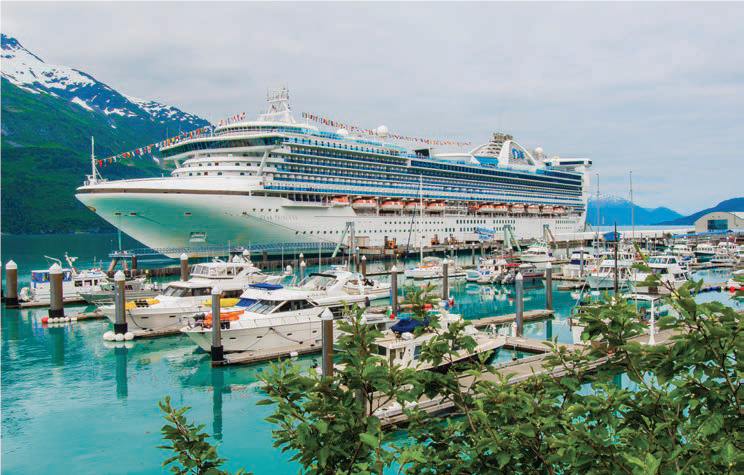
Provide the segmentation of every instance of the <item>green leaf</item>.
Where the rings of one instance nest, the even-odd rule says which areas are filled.
[[[367,433],[360,433],[359,435],[359,439],[364,443],[370,446],[371,447],[376,448],[378,444],[378,440],[377,436]]]

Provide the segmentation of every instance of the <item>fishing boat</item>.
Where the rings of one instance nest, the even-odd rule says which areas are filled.
[[[91,172],[75,196],[92,211],[131,237],[174,258],[184,246],[265,245],[294,245],[324,242],[336,242],[350,221],[372,247],[384,247],[386,239],[407,242],[412,231],[389,216],[402,210],[404,201],[415,198],[421,182],[424,203],[434,200],[445,203],[445,213],[424,215],[412,240],[428,242],[437,236],[461,233],[468,239],[467,225],[487,223],[464,223],[460,210],[447,211],[449,206],[463,207],[464,203],[514,203],[512,228],[521,239],[540,238],[547,223],[555,234],[581,230],[585,221],[587,173],[593,162],[586,158],[546,157],[540,148],[528,149],[508,134],[494,132],[485,143],[458,151],[444,153],[417,140],[414,146],[395,143],[386,127],[372,129],[333,127],[323,120],[318,127],[309,123],[315,116],[311,114],[298,122],[292,112],[287,88],[268,93],[268,110],[255,120],[242,119],[223,124],[206,132],[159,143],[159,161],[172,169],[170,176],[110,181],[102,177],[98,167],[101,160],[91,153]],[[562,218],[521,214],[528,199],[535,207],[543,202],[572,208],[571,214]],[[380,214],[352,207],[348,197],[379,197]]]
[[[69,256],[65,252],[65,259],[68,267],[63,267],[60,259],[44,256],[59,267],[62,275],[62,296],[65,301],[83,300],[79,293],[84,293],[101,290],[101,285],[109,281],[108,276],[99,267],[77,270],[73,264],[78,258]],[[18,297],[21,302],[48,303],[51,299],[50,268],[31,271],[29,286],[21,288]]]
[[[211,292],[214,287],[220,288],[222,292],[221,306],[229,307],[236,304],[246,285],[258,283],[278,283],[285,275],[265,275],[245,256],[235,256],[230,262],[216,259],[211,262],[194,265],[188,281],[169,282],[163,291],[152,298],[128,300],[125,306],[126,321],[130,329],[153,330],[182,326],[181,319],[201,311],[208,310],[211,306]],[[111,322],[115,322],[115,305],[103,305],[98,308]]]
[[[326,272],[312,274],[298,287],[276,286],[261,284],[248,286],[235,306],[221,310],[221,333],[224,352],[272,350],[299,344],[309,344],[319,341],[321,334],[321,313],[328,308],[339,317],[344,307],[355,303],[367,305],[372,301],[390,297],[390,284],[365,279],[360,275],[338,268],[334,268]],[[212,347],[212,315],[203,313],[190,316],[181,332],[187,335],[199,346],[208,352]]]

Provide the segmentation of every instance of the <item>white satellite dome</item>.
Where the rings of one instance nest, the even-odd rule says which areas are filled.
[[[348,130],[344,128],[341,128],[337,130],[336,134],[345,137],[349,135],[349,134]]]
[[[382,125],[378,127],[377,126],[376,133],[379,137],[383,137],[383,138],[388,136],[389,132],[388,128],[384,125]]]
[[[536,149],[535,147],[535,152],[540,155],[544,154],[543,153],[543,149],[541,147],[537,147]]]

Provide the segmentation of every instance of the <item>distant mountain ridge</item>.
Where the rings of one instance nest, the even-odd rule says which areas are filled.
[[[95,137],[95,156],[103,158],[160,141],[181,131],[189,131],[210,124],[205,120],[172,106],[123,94],[83,72],[64,66],[51,65],[23,47],[18,40],[2,34],[2,125],[1,129],[2,165],[2,218],[0,224],[3,233],[69,232],[74,231],[112,231],[111,226],[74,199],[75,190],[90,172],[91,136]],[[159,176],[163,171],[151,156],[141,156],[105,165],[102,171],[105,177],[113,179]]]
[[[599,214],[601,226],[609,226],[615,223],[620,226],[637,225],[653,225],[665,221],[679,219],[682,215],[671,209],[664,207],[660,207],[651,209],[643,208],[637,205],[631,204],[631,202],[622,198],[611,196],[599,199]],[[588,203],[588,207],[585,221],[593,226],[597,224],[597,200],[590,198]],[[633,210],[631,217],[631,205]]]
[[[739,197],[722,201],[713,207],[705,209],[687,216],[682,217],[672,220],[658,223],[664,225],[692,225],[699,218],[705,214],[718,211],[725,212],[740,212],[744,211],[744,197]]]

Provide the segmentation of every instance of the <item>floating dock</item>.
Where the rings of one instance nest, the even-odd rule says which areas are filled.
[[[257,364],[263,362],[304,355],[318,353],[322,352],[322,345],[320,340],[314,342],[284,347],[272,350],[240,352],[226,354],[223,361],[212,362],[212,366],[245,365]],[[483,328],[492,325],[501,325],[513,322],[516,318],[516,314],[507,314],[498,316],[488,317],[469,321],[477,328]],[[533,310],[524,312],[523,317],[524,321],[531,321],[552,318],[554,314],[554,310]],[[535,351],[535,346],[531,345],[530,347],[518,348],[525,351]],[[508,341],[512,342],[511,337]]]

